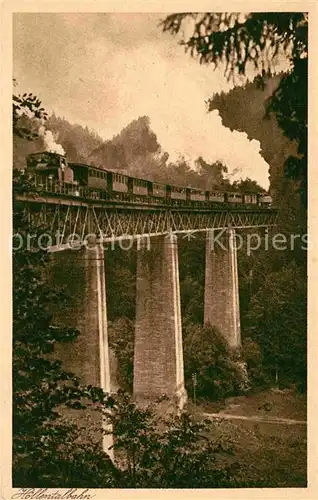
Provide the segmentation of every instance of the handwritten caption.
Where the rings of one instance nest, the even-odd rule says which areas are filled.
[[[91,493],[89,489],[85,489],[73,488],[65,490],[61,489],[62,490],[56,489],[56,490],[45,488],[21,488],[15,493],[11,496],[11,500],[89,500],[95,497],[95,493]]]

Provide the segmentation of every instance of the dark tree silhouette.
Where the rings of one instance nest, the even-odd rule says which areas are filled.
[[[252,69],[257,75],[257,80],[260,85],[264,85],[268,76],[273,74],[275,62],[283,57],[289,61],[290,69],[282,78],[280,83],[268,101],[267,112],[276,114],[278,123],[287,137],[298,142],[297,156],[290,156],[285,163],[285,171],[287,176],[299,182],[299,187],[305,206],[307,202],[307,91],[308,69],[308,14],[299,12],[284,13],[251,13],[247,14],[231,13],[191,13],[173,14],[166,17],[162,23],[163,30],[175,34],[179,33],[185,23],[192,20],[194,24],[193,33],[189,39],[180,41],[188,51],[202,63],[210,63],[215,68],[223,66],[225,77],[235,82],[239,79],[245,78]]]

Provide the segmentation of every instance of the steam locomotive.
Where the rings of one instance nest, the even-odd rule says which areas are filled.
[[[225,192],[221,191],[206,191],[198,188],[177,186],[155,182],[130,176],[117,171],[106,170],[90,165],[78,163],[68,163],[66,157],[56,153],[48,152],[31,154],[26,157],[27,165],[27,173],[46,191],[53,193],[73,195],[77,197],[109,201],[125,201],[150,204],[158,204],[208,206],[208,207],[217,206],[222,203],[241,206],[253,206],[270,207],[272,200],[267,194],[257,193]]]

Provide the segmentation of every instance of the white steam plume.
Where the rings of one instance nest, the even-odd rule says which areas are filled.
[[[39,127],[39,134],[43,139],[45,147],[45,150],[51,152],[56,153],[61,155],[65,155],[65,152],[62,146],[62,145],[56,143],[53,134],[50,130],[46,130],[44,126]]]

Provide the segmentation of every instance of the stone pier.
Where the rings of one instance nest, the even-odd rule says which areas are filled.
[[[168,397],[168,401],[177,405],[180,410],[186,401],[186,392],[184,386],[184,375],[179,278],[177,237],[173,235],[153,237],[140,247],[137,253],[136,308],[136,317],[134,363],[134,399],[141,404],[146,404],[164,395]]]
[[[216,326],[226,339],[230,347],[234,348],[239,347],[241,343],[238,281],[237,258],[237,252],[235,244],[235,231],[232,229],[223,230],[221,238],[216,238],[217,234],[213,237],[213,231],[207,231],[206,244],[206,258],[205,281],[204,308],[204,323]]]
[[[65,369],[70,371],[79,377],[83,384],[101,387],[105,392],[109,393],[111,389],[110,384],[110,372],[107,330],[106,289],[105,274],[104,251],[100,245],[85,248],[58,252],[52,254],[51,277],[56,286],[65,286],[68,297],[55,313],[55,322],[62,325],[77,328],[80,333],[77,339],[69,344],[60,344],[57,348],[57,358],[61,360]],[[102,439],[104,449],[111,455],[107,450],[111,443],[111,438],[107,436]],[[100,417],[84,416],[92,419],[101,429],[101,423]],[[74,413],[76,417],[80,413]]]

